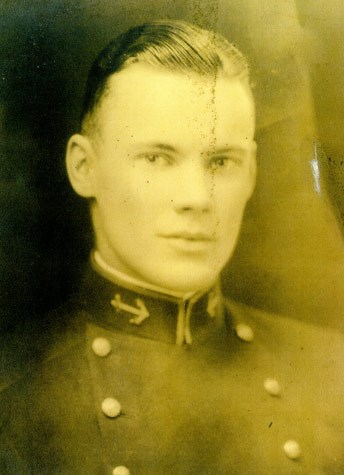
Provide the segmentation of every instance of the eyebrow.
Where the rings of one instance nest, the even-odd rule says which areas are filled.
[[[232,146],[224,147],[216,149],[217,148],[211,149],[211,151],[212,153],[217,154],[224,154],[230,152],[239,152],[246,151],[246,148],[238,145],[234,145]]]
[[[178,152],[178,149],[168,144],[161,143],[157,142],[147,143],[142,142],[144,143],[135,144],[135,147],[139,148],[143,147],[147,147],[153,149],[160,149],[165,151],[174,152],[174,153]]]
[[[138,148],[145,147],[147,147],[153,149],[157,149],[166,151],[176,153],[180,152],[180,150],[168,144],[158,142],[144,143],[144,142],[139,144],[135,144]],[[233,146],[229,146],[218,148],[213,148],[215,149],[210,148],[209,151],[212,154],[221,154],[231,152],[241,152],[246,150],[245,147],[241,147],[241,146],[236,144],[234,145],[233,143]]]

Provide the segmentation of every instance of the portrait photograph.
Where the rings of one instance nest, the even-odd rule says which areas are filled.
[[[77,0],[3,0],[0,11],[0,475],[295,475],[341,475],[344,471],[344,4],[337,0]]]

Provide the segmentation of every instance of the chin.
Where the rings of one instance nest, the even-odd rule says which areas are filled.
[[[216,273],[208,273],[200,274],[198,270],[198,272],[186,272],[184,273],[180,272],[176,272],[172,277],[170,272],[166,276],[159,274],[161,276],[155,275],[155,284],[163,287],[171,291],[184,293],[195,292],[208,289],[212,287],[215,283],[218,278],[220,272]],[[157,281],[157,277],[161,277],[159,281]]]
[[[193,261],[180,260],[176,259],[172,260],[165,260],[164,265],[160,267],[156,267],[150,274],[156,285],[160,286],[175,292],[183,293],[196,292],[210,289],[215,285],[226,262],[226,255],[217,256],[213,254],[210,258],[204,259],[203,261],[194,259]]]

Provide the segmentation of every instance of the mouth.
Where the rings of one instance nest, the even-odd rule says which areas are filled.
[[[159,236],[169,239],[178,239],[194,241],[215,241],[215,237],[209,233],[199,232],[181,231],[181,232],[162,234]]]
[[[200,232],[196,232],[182,231],[183,232],[164,234],[159,236],[166,239],[171,246],[179,250],[187,252],[202,252],[207,251],[212,244],[216,241],[215,237],[207,233]]]

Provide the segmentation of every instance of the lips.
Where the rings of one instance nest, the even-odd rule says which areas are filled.
[[[199,256],[203,256],[208,255],[210,251],[214,248],[214,244],[216,240],[214,236],[208,233],[200,231],[196,231],[182,230],[184,231],[172,232],[160,235],[168,245],[172,249],[176,252],[181,254],[185,256]]]
[[[206,242],[215,241],[215,237],[212,235],[207,233],[201,232],[180,231],[178,232],[173,232],[165,234],[162,234],[161,237],[172,239],[177,239],[193,241],[200,241],[200,242],[204,241]]]

